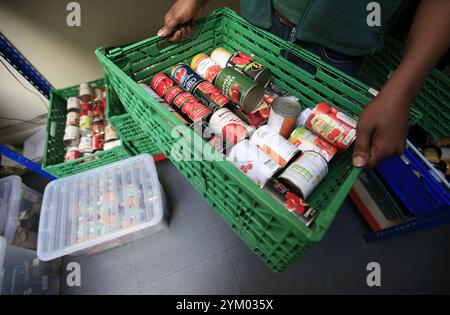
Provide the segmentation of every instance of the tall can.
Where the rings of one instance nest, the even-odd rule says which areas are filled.
[[[276,131],[272,130],[269,126],[266,125],[261,127],[253,134],[251,138],[251,142],[278,163],[281,167],[285,167],[300,153],[299,149],[292,144],[287,140],[281,136]]]
[[[232,101],[227,97],[223,94],[221,92],[217,87],[208,81],[204,81],[199,83],[193,91],[193,95],[203,104],[207,106],[210,110],[214,112],[222,108],[234,109]]]
[[[172,68],[171,73],[172,79],[182,88],[190,92],[192,92],[197,85],[204,80],[201,76],[196,73],[189,65],[181,63],[177,65]]]
[[[294,129],[295,129],[298,118],[302,110],[300,103],[293,97],[279,97],[273,101],[268,121],[268,125],[270,126],[272,130],[275,130],[282,136],[287,140]]]
[[[261,103],[264,97],[264,86],[252,80],[243,74],[232,68],[224,68],[216,78],[216,86],[221,90],[223,94],[230,98],[234,102],[239,105],[245,113],[250,113],[257,109]]]
[[[192,60],[191,65],[192,69],[198,73],[201,77],[205,79],[211,83],[215,83],[214,82],[217,76],[222,70],[223,68],[221,67],[205,54],[203,53],[196,55]]]
[[[222,135],[226,142],[230,144],[236,144],[245,139],[251,136],[254,131],[254,128],[250,126],[243,121],[231,111],[226,108],[224,108],[217,111],[212,115],[209,123],[212,130]]]
[[[255,81],[261,83],[264,87],[268,85],[272,77],[272,72],[267,68],[263,65],[257,62],[250,56],[242,52],[234,52],[228,61],[227,66],[232,67],[243,73]]]
[[[174,86],[174,84],[173,80],[168,77],[163,73],[160,72],[155,75],[152,79],[150,83],[150,86],[152,90],[156,92],[159,97],[164,98],[169,89]]]
[[[280,165],[255,146],[248,140],[243,140],[232,148],[227,157],[227,160],[234,164],[238,168],[258,185],[262,187],[281,170]]]
[[[280,175],[278,179],[284,184],[299,194],[303,199],[307,199],[326,176],[328,172],[328,165],[326,160],[318,153],[311,151],[306,151]]]
[[[313,151],[318,153],[322,155],[328,163],[335,156],[338,151],[335,147],[320,137],[311,132],[312,131],[307,130],[305,126],[299,126],[291,135],[289,141],[301,150],[302,152],[307,151]]]
[[[212,111],[204,105],[199,102],[195,97],[188,92],[183,92],[177,96],[173,99],[172,106],[179,113],[187,120],[191,122],[197,122],[201,120],[207,120],[210,115],[211,115]]]

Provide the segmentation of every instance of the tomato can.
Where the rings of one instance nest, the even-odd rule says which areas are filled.
[[[216,85],[222,92],[225,95],[242,108],[245,113],[250,113],[257,109],[263,100],[265,91],[263,85],[255,82],[243,74],[232,68],[225,68],[218,74],[216,81]]]
[[[232,55],[233,54],[224,48],[220,47],[218,48],[216,48],[211,54],[210,58],[222,68],[226,68],[229,60],[231,57]]]
[[[105,127],[104,122],[98,122],[93,124],[92,129],[93,133],[96,134],[104,135],[105,133]]]
[[[172,86],[174,87],[169,88],[165,96],[165,101],[169,104],[171,105],[172,104],[175,97],[182,93],[183,93],[183,91],[180,87],[176,86]]]
[[[280,175],[278,179],[284,184],[294,191],[298,193],[301,198],[307,199],[317,186],[318,186],[328,173],[328,165],[326,160],[318,153],[311,151],[306,151]]]
[[[115,141],[119,139],[119,136],[118,136],[116,131],[112,125],[108,123],[107,123],[105,127],[105,141],[108,142]]]
[[[204,80],[201,76],[194,71],[189,65],[181,63],[173,67],[171,72],[172,78],[180,87],[190,92],[192,92],[197,85]]]
[[[245,139],[251,136],[254,131],[254,128],[250,126],[243,121],[231,111],[227,108],[223,108],[215,112],[211,117],[209,124],[212,130],[222,135],[226,142],[230,144],[236,144]]]
[[[275,98],[271,95],[269,95],[266,91],[266,93],[263,100],[260,105],[254,112],[246,114],[246,119],[249,123],[251,125],[256,128],[264,124],[268,120],[270,112],[271,106]]]
[[[289,141],[301,150],[302,152],[307,151],[313,151],[318,153],[322,155],[328,163],[335,156],[338,150],[332,145],[320,137],[305,128],[305,126],[299,126],[291,135]]]
[[[90,83],[81,83],[79,86],[79,97],[82,102],[87,103],[91,102],[93,99],[93,92],[91,86],[88,84]]]
[[[174,86],[174,84],[173,80],[168,77],[163,73],[159,73],[155,75],[151,81],[150,86],[152,90],[156,92],[159,97],[164,98],[170,88]]]
[[[313,110],[307,109],[300,115],[299,122],[300,125],[305,125],[307,129],[317,134],[337,148],[341,150],[347,150],[356,138],[356,133],[357,121],[332,106],[322,102]]]
[[[221,91],[214,85],[208,81],[204,81],[199,83],[193,91],[193,95],[203,104],[207,106],[210,110],[214,112],[222,108],[228,108],[233,109],[234,107],[230,99],[221,93]]]
[[[192,60],[191,65],[192,69],[198,73],[201,77],[212,83],[214,82],[217,76],[222,70],[223,68],[221,67],[205,54],[203,53],[196,55]]]
[[[232,67],[243,73],[255,81],[261,83],[264,87],[268,85],[272,77],[272,72],[267,68],[263,65],[257,62],[250,56],[242,52],[234,52],[228,61],[227,66]]]
[[[282,204],[288,211],[292,213],[302,222],[308,227],[312,224],[317,216],[317,211],[313,208],[294,192],[285,185],[273,177],[266,185],[263,189],[276,200]]]
[[[105,142],[105,136],[100,134],[95,134],[92,138],[92,152],[94,152],[94,153],[103,149]]]
[[[68,150],[65,155],[65,162],[70,161],[78,159],[81,157],[81,152],[77,150]]]
[[[276,130],[272,130],[269,126],[265,125],[256,130],[256,131],[251,138],[251,142],[278,163],[281,167],[286,167],[290,161],[291,161],[300,153],[299,149],[277,133]]]
[[[80,140],[79,147],[79,151],[84,154],[85,153],[92,153],[93,151],[92,142],[92,138],[90,137],[81,137]]]
[[[79,98],[75,97],[71,97],[67,99],[67,110],[68,112],[72,111],[79,112],[81,107]]]
[[[68,112],[66,119],[66,125],[69,126],[77,126],[78,128],[80,121],[80,115],[78,112],[72,111],[70,112]]]
[[[79,130],[78,126],[74,126],[68,125],[70,126],[66,126],[64,135],[63,140],[65,146],[71,146],[75,143],[78,142],[80,135],[80,128]]]
[[[243,140],[232,148],[227,157],[227,159],[231,162],[258,185],[262,187],[278,172],[282,169],[279,164],[255,146],[248,140]]]
[[[288,139],[290,135],[296,126],[297,120],[302,110],[300,103],[296,99],[292,97],[279,97],[273,101],[268,121],[268,124],[272,130],[276,130],[280,135],[287,139]]]
[[[106,142],[103,147],[104,151],[110,150],[117,147],[121,146],[122,144],[121,140],[116,140],[114,141]]]
[[[92,118],[93,123],[99,123],[104,121],[104,113],[101,107],[97,107],[92,111],[92,115],[93,119]]]
[[[210,127],[208,123],[204,121],[196,122],[192,127],[193,131],[196,133],[205,141],[218,152],[226,154],[230,147],[230,146],[223,138],[221,133],[215,131]]]
[[[173,100],[172,105],[178,112],[180,114],[188,121],[197,122],[201,120],[206,120],[212,112],[209,108],[199,102],[193,95],[188,92],[183,92],[177,96]]]

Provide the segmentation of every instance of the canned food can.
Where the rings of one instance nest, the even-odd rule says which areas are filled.
[[[174,87],[169,88],[165,96],[165,100],[168,104],[172,104],[175,97],[184,92],[183,91],[181,88],[177,86],[172,86]]]
[[[225,107],[229,108],[233,108],[231,100],[229,98],[222,94],[220,90],[216,86],[211,83],[207,81],[202,81],[204,82],[199,83],[195,89],[194,88],[193,94],[201,103],[207,106],[210,110],[214,112],[220,109]]]
[[[93,123],[97,123],[105,121],[104,120],[104,113],[102,109],[98,107],[92,111],[93,121]]]
[[[92,138],[92,152],[94,152],[94,153],[103,149],[105,142],[105,136],[100,134],[95,134]]]
[[[248,114],[243,114],[246,115],[246,119],[249,123],[252,126],[257,128],[262,125],[268,120],[272,103],[273,103],[274,97],[266,93],[263,100],[258,108],[253,112]]]
[[[112,125],[108,123],[105,128],[105,141],[108,142],[114,141],[119,139],[119,138],[116,131]]]
[[[181,115],[185,117],[188,121],[197,122],[201,120],[206,120],[212,112],[209,108],[202,104],[192,95],[188,92],[183,92],[174,98],[172,105]]]
[[[226,68],[227,66],[227,64],[232,55],[233,54],[224,48],[220,47],[218,48],[216,48],[211,54],[210,58],[222,68]]]
[[[318,153],[311,151],[306,151],[280,175],[278,179],[287,186],[297,192],[303,199],[307,199],[314,190],[326,176],[328,172],[328,165],[325,159]]]
[[[225,68],[218,74],[216,81],[216,86],[221,90],[223,94],[230,98],[234,102],[240,105],[245,113],[251,113],[260,105],[264,97],[264,86],[255,82],[243,74],[232,68]]]
[[[79,140],[80,134],[80,128],[79,130],[78,126],[74,126],[68,125],[70,126],[66,126],[64,135],[63,140],[64,143],[66,147],[69,146],[73,146],[71,145],[75,143]]]
[[[174,86],[174,84],[173,80],[168,77],[163,73],[159,73],[155,75],[151,81],[150,86],[152,90],[156,92],[159,97],[164,98],[170,88]]]
[[[65,162],[70,161],[78,159],[81,157],[81,152],[77,150],[70,150],[72,151],[67,151],[65,155]]]
[[[92,120],[91,116],[85,114],[81,114],[83,115],[80,115],[80,132],[82,136],[92,136]]]
[[[299,121],[301,125],[305,125],[307,129],[317,134],[337,148],[341,150],[347,150],[356,138],[356,133],[357,121],[332,106],[322,102],[313,110],[307,108],[300,116]]]
[[[267,68],[263,65],[257,62],[250,56],[242,52],[234,52],[228,61],[227,66],[232,67],[243,73],[255,81],[261,83],[264,87],[268,85],[272,77],[272,72]]]
[[[274,160],[281,166],[284,167],[300,153],[299,149],[277,133],[276,131],[272,130],[269,126],[265,125],[256,130],[256,131],[251,138],[251,142]]]
[[[103,147],[104,151],[107,151],[117,147],[121,146],[122,144],[121,140],[116,140],[114,141],[106,142]]]
[[[209,124],[212,130],[222,135],[226,142],[230,144],[236,144],[245,139],[251,136],[254,131],[254,128],[250,126],[243,121],[231,111],[227,108],[223,108],[215,112],[212,116],[210,120]]]
[[[78,128],[80,121],[80,115],[78,112],[72,111],[67,114],[66,123],[67,126],[77,126]]]
[[[79,112],[81,107],[80,102],[80,100],[76,97],[71,97],[67,99],[67,110],[68,112],[72,111]]]
[[[193,131],[196,133],[212,147],[217,151],[221,153],[225,153],[229,147],[229,145],[224,140],[222,136],[219,132],[214,131],[209,125],[209,124],[204,121],[202,121],[195,123],[192,127]]]
[[[204,80],[201,76],[196,73],[189,65],[185,64],[178,64],[172,68],[171,72],[172,78],[179,86],[188,91],[192,92],[197,85]]]
[[[278,172],[281,170],[280,165],[255,146],[248,140],[243,140],[232,148],[227,157],[228,161],[231,162],[258,185],[262,187]]]
[[[223,68],[221,67],[211,59],[210,59],[206,54],[202,53],[197,55],[192,59],[191,65],[192,69],[198,73],[201,77],[205,79],[211,83],[213,83],[218,74],[222,71]]]
[[[99,88],[95,88],[94,91],[94,101],[102,101],[103,99],[103,90]]]
[[[297,120],[302,110],[299,102],[295,98],[291,97],[279,97],[273,101],[268,121],[268,124],[272,130],[276,130],[280,135],[287,139],[288,139],[290,135],[296,126]]]
[[[104,135],[105,133],[105,126],[103,122],[98,122],[93,124],[92,129],[93,133],[96,134]]]
[[[79,87],[79,97],[82,102],[87,103],[91,102],[93,97],[93,92],[91,86],[87,83],[81,83]]]
[[[317,216],[317,211],[313,208],[294,192],[285,185],[273,177],[267,184],[263,189],[276,200],[282,204],[287,210],[295,215],[302,222],[308,227],[312,224]]]
[[[92,153],[93,151],[92,142],[92,138],[90,137],[86,137],[82,136],[80,139],[79,150],[82,153]]]
[[[311,132],[312,131],[307,130],[305,126],[299,126],[291,135],[289,141],[303,152],[306,151],[313,151],[318,153],[322,155],[328,163],[335,156],[338,150],[332,145],[320,137]]]

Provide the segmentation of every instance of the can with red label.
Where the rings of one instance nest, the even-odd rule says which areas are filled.
[[[105,133],[105,127],[104,122],[96,122],[98,123],[94,123],[92,127],[92,130],[94,134],[99,134],[104,135]]]
[[[254,128],[250,126],[243,121],[231,111],[227,108],[223,108],[215,112],[212,116],[209,123],[212,130],[222,135],[226,142],[230,144],[236,144],[245,139],[250,137],[254,131]]]
[[[155,75],[151,81],[150,86],[157,94],[159,97],[164,98],[170,88],[174,86],[174,84],[173,80],[168,77],[163,73],[159,73]]]
[[[116,131],[112,125],[108,123],[107,123],[105,127],[105,141],[108,142],[114,141],[119,139],[119,136],[118,136]]]
[[[104,113],[101,107],[96,107],[92,112],[93,119],[93,123],[97,123],[105,121],[104,120]]]
[[[75,160],[81,157],[81,152],[77,150],[68,150],[65,155],[65,162]]]
[[[197,55],[192,59],[191,65],[192,69],[198,73],[201,77],[205,79],[211,83],[213,83],[218,74],[222,71],[223,68],[221,67],[211,59],[210,59],[206,54],[202,53]]]
[[[178,64],[172,68],[171,75],[173,80],[182,88],[190,92],[192,92],[197,85],[204,80],[201,76],[196,73],[189,65],[185,64]]]
[[[84,154],[85,153],[92,153],[93,151],[92,142],[92,138],[90,137],[81,137],[80,140],[79,147],[79,151]]]
[[[103,150],[103,149],[105,142],[105,135],[97,134],[95,134],[92,138],[92,152],[95,153],[98,151]]]
[[[71,111],[69,112],[68,113],[66,119],[66,125],[69,126],[77,126],[78,128],[80,120],[80,116],[79,112]]]
[[[243,73],[255,81],[260,83],[264,86],[267,86],[270,81],[272,77],[272,72],[267,68],[263,65],[257,62],[250,56],[242,52],[239,51],[232,54],[232,55],[228,61],[227,66],[232,67]]]
[[[207,106],[210,110],[214,112],[222,108],[228,108],[232,109],[234,108],[233,104],[229,98],[222,94],[220,90],[216,86],[211,83],[207,81],[203,81],[197,85],[192,94],[203,104]]]
[[[66,126],[64,135],[63,140],[64,144],[66,147],[76,145],[79,139],[80,135],[80,128],[79,130],[78,126],[74,126],[68,125],[70,126]]]
[[[275,98],[266,92],[266,93],[263,100],[258,108],[254,111],[252,113],[246,114],[242,113],[246,116],[246,119],[252,126],[257,128],[262,125],[268,120],[270,112],[271,106]]]
[[[218,152],[226,154],[227,150],[230,146],[222,137],[221,133],[215,131],[211,128],[207,122],[201,121],[196,123],[192,126],[192,130],[196,133],[205,141],[213,147]]]
[[[173,99],[172,106],[175,110],[187,120],[195,123],[201,120],[207,120],[212,112],[209,108],[199,102],[193,95],[188,92],[183,92],[177,96]]]
[[[332,106],[322,102],[313,110],[307,109],[300,115],[299,124],[307,126],[305,127],[330,143],[335,147],[341,150],[347,150],[356,138],[356,133],[357,121]]]
[[[183,91],[180,87],[176,86],[172,86],[174,87],[169,88],[165,96],[165,101],[170,105],[172,104],[175,97],[182,93],[183,93]]]
[[[289,141],[301,150],[302,152],[307,151],[313,151],[318,153],[322,155],[328,163],[335,156],[338,150],[332,145],[328,142],[323,139],[319,136],[306,129],[306,126],[299,126],[291,135]]]

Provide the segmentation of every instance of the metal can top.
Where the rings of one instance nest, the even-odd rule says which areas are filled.
[[[272,104],[272,110],[277,114],[283,117],[288,118],[297,118],[300,114],[302,112],[302,108],[300,103],[295,98],[291,96],[286,96],[288,97],[282,97],[276,98]]]

